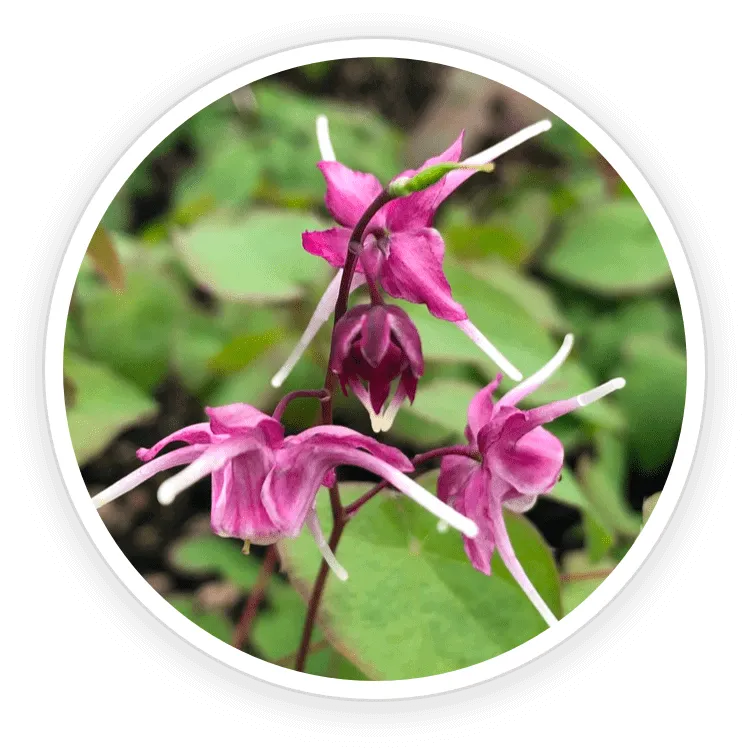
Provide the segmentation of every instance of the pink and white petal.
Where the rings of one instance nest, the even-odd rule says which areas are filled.
[[[348,580],[348,573],[338,561],[329,546],[323,533],[318,516],[313,507],[308,515],[306,522],[311,534],[323,557],[331,569],[338,578],[343,581]]]
[[[394,447],[383,444],[373,438],[363,435],[356,431],[346,427],[333,425],[322,425],[310,428],[299,434],[287,438],[284,443],[285,448],[292,447],[300,451],[303,456],[307,450],[311,454],[341,448],[366,451],[403,472],[410,472],[414,470],[413,464],[401,451]]]
[[[321,161],[318,165],[327,183],[327,189],[325,197],[326,206],[335,220],[344,227],[353,228],[367,209],[382,191],[382,186],[374,175],[355,171],[336,161]]]
[[[538,495],[524,495],[511,498],[505,501],[504,506],[509,510],[517,514],[524,514],[533,508],[538,498]]]
[[[472,444],[476,444],[477,436],[479,432],[489,421],[492,415],[494,406],[493,395],[499,386],[503,376],[499,373],[496,378],[478,392],[471,401],[468,408],[466,434],[467,440]]]
[[[449,321],[454,322],[467,318],[466,313],[462,306],[453,300],[450,286],[443,272],[442,265],[445,250],[443,241],[439,233],[433,229],[424,229],[417,232],[393,234],[390,239],[390,252],[382,267],[381,282],[386,292],[391,296],[419,304],[425,304],[433,316]]]
[[[378,433],[381,431],[382,418],[379,413],[374,410],[369,391],[363,385],[359,378],[355,376],[348,384],[354,394],[366,409],[370,418],[373,432]]]
[[[150,448],[139,448],[136,453],[137,457],[143,461],[151,461],[164,447],[173,442],[184,442],[190,444],[208,444],[215,438],[212,434],[209,423],[198,423],[180,429],[172,433],[158,442]]]
[[[218,471],[228,462],[244,452],[256,450],[263,445],[255,436],[234,436],[219,443],[205,447],[201,455],[181,471],[163,482],[157,490],[157,499],[161,505],[168,505],[172,503],[177,495],[213,472]]]
[[[246,436],[254,436],[258,442],[268,442],[272,447],[280,446],[283,437],[284,429],[280,422],[254,407],[243,403],[235,403],[218,407],[207,407],[205,411],[209,417],[211,429],[216,435],[228,435],[233,437]]]
[[[196,444],[177,449],[162,456],[158,456],[121,479],[109,487],[95,495],[92,499],[96,508],[99,508],[111,501],[125,494],[160,472],[172,468],[190,463],[197,459],[210,447],[206,444]]]
[[[345,263],[348,251],[348,247],[351,236],[351,229],[336,227],[328,230],[320,231],[308,231],[302,233],[302,247],[309,253],[322,258],[335,268],[342,268]]]
[[[273,463],[270,451],[255,450],[241,455],[225,464],[222,468],[212,474],[212,492],[211,525],[213,532],[221,536],[231,537],[253,541],[257,539],[265,540],[280,536],[279,531],[271,520],[262,504],[260,495],[263,482]]]
[[[626,383],[625,379],[617,377],[575,397],[554,402],[526,411],[525,425],[519,423],[513,427],[520,430],[520,434],[552,421],[579,408],[584,407],[624,387]]]
[[[550,627],[558,621],[553,613],[536,589],[523,568],[514,551],[506,527],[501,504],[490,503],[490,514],[493,525],[495,544],[502,559],[508,570],[545,621]]]
[[[262,492],[263,504],[274,523],[287,535],[297,536],[314,502],[317,491],[330,477],[330,473],[337,465],[351,463],[351,458],[355,458],[354,465],[359,465],[356,459],[370,452],[381,462],[387,462],[408,471],[413,470],[413,465],[399,450],[381,444],[377,441],[348,428],[336,426],[318,426],[286,439],[283,448],[275,454],[276,464],[265,481]]]

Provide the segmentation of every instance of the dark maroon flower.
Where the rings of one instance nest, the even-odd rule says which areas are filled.
[[[407,314],[398,306],[379,304],[363,304],[350,309],[338,322],[333,333],[331,368],[338,377],[345,395],[349,386],[367,409],[375,432],[385,431],[390,428],[401,405],[407,396],[413,403],[418,381],[424,371],[421,343],[417,329]],[[391,383],[398,379],[398,386],[387,408],[382,410],[391,392]]]

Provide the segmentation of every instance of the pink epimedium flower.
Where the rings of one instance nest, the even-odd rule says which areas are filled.
[[[413,403],[418,380],[425,372],[420,339],[416,328],[407,314],[398,306],[377,304],[373,305],[360,305],[350,309],[339,321],[334,329],[331,356],[331,369],[338,377],[345,395],[349,386],[368,411],[374,432],[389,430],[400,406],[407,396]],[[398,379],[398,386],[386,410],[380,415],[391,391],[391,383]]]
[[[245,403],[205,409],[210,421],[178,430],[148,449],[140,449],[137,454],[144,465],[93,497],[94,504],[98,508],[130,491],[161,471],[180,466],[186,467],[162,483],[157,492],[159,503],[170,504],[178,494],[210,474],[212,483],[211,528],[219,536],[234,537],[259,545],[273,544],[282,538],[298,536],[305,525],[309,528],[323,556],[337,575],[344,580],[347,576],[325,541],[315,509],[315,497],[321,486],[331,486],[335,467],[346,464],[357,466],[376,474],[443,520],[470,537],[478,532],[476,524],[440,501],[403,473],[414,470],[411,462],[399,451],[345,427],[319,426],[285,439],[282,423]],[[160,452],[174,441],[188,444],[165,454]]]
[[[488,575],[495,548],[508,569],[547,623],[551,625],[556,619],[527,576],[513,550],[503,516],[503,508],[519,513],[529,511],[539,495],[549,491],[559,479],[563,467],[564,449],[559,440],[542,426],[563,415],[591,403],[626,385],[622,378],[616,378],[581,395],[528,410],[518,408],[518,403],[542,384],[562,365],[572,347],[573,336],[567,335],[559,352],[543,368],[510,391],[495,404],[492,397],[501,379],[501,374],[473,398],[468,410],[466,437],[476,456],[449,455],[442,459],[437,488],[438,497],[477,523],[480,534],[464,541],[466,553],[475,568]]]
[[[475,172],[470,169],[456,169],[427,189],[391,200],[374,215],[366,228],[351,289],[363,284],[367,276],[380,282],[387,293],[393,297],[425,305],[434,316],[454,323],[470,338],[512,379],[520,380],[522,375],[470,321],[463,307],[453,299],[450,286],[443,272],[444,244],[441,235],[432,226],[437,208],[454,190]],[[333,267],[341,269],[344,265],[353,228],[384,187],[374,175],[354,171],[336,161],[326,118],[321,116],[317,122],[318,141],[323,159],[318,165],[327,182],[326,205],[339,226],[325,231],[303,233],[303,246],[307,251],[324,259]],[[340,269],[326,291],[301,339],[284,365],[272,380],[273,386],[280,386],[317,332],[333,311],[341,277]],[[549,129],[550,121],[542,121],[463,161],[466,166],[485,165],[532,137]],[[445,152],[426,161],[419,170],[410,170],[401,174],[394,181],[410,177],[429,166],[459,160],[463,137],[462,133]]]

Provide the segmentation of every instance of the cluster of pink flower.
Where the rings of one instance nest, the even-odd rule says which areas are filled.
[[[298,535],[307,524],[327,563],[340,578],[347,578],[322,534],[315,507],[317,490],[336,483],[336,466],[356,465],[378,476],[464,535],[465,550],[474,567],[488,575],[494,549],[549,625],[556,619],[532,584],[515,555],[503,520],[503,508],[523,514],[559,480],[564,458],[563,444],[542,426],[625,385],[618,377],[582,395],[524,411],[517,405],[560,367],[573,345],[569,334],[552,360],[495,402],[492,397],[503,375],[478,392],[468,408],[467,445],[443,449],[436,497],[407,476],[415,466],[402,452],[348,428],[324,424],[285,438],[281,419],[288,395],[270,417],[247,403],[206,409],[210,421],[181,429],[137,454],[145,465],[94,497],[97,508],[117,498],[157,473],[178,466],[188,465],[159,486],[158,501],[167,505],[180,492],[210,474],[212,481],[211,521],[214,533],[264,545]],[[403,308],[384,303],[381,290],[393,298],[426,305],[432,315],[458,325],[510,378],[521,381],[522,376],[471,322],[462,306],[454,300],[443,270],[444,243],[432,224],[438,205],[473,173],[506,151],[550,127],[545,120],[460,163],[462,135],[447,150],[415,171],[404,172],[384,189],[373,175],[356,172],[336,161],[325,118],[318,119],[318,138],[323,159],[318,165],[327,182],[326,205],[340,227],[302,234],[303,248],[340,269],[323,296],[303,336],[272,383],[280,386],[341,299],[341,283],[356,287],[367,283],[372,301],[339,313],[333,332],[329,373],[337,377],[345,394],[349,387],[369,412],[374,432],[387,431],[407,396],[413,402],[424,365],[419,332]],[[159,456],[171,442],[188,444]],[[304,394],[330,398],[329,392],[298,392]],[[386,407],[394,381],[397,387]]]

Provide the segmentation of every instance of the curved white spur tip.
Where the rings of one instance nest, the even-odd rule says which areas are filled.
[[[176,497],[178,491],[170,481],[172,480],[167,480],[161,484],[157,490],[157,500],[161,506],[167,506],[173,503]]]
[[[619,377],[611,380],[589,391],[578,396],[577,401],[580,406],[586,406],[597,401],[615,391],[623,388],[626,384],[625,378]]]
[[[322,114],[316,117],[316,134],[318,143],[322,161],[336,161],[335,154],[330,136],[328,118]]]

